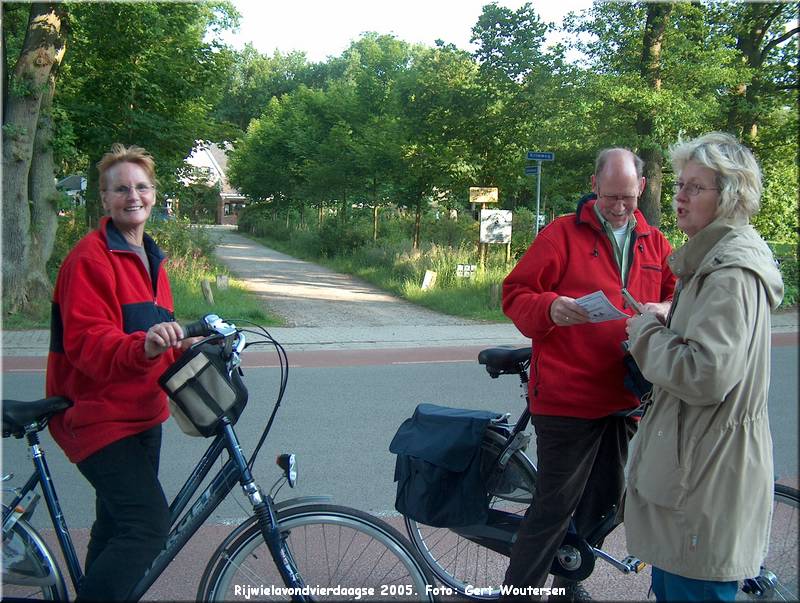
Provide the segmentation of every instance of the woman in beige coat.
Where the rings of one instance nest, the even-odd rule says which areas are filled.
[[[747,220],[758,211],[761,192],[761,173],[752,153],[727,134],[715,132],[672,147],[672,160],[677,176],[674,201],[678,226],[690,239],[668,259],[670,267],[679,280],[672,307],[664,325],[651,313],[629,319],[630,350],[645,377],[655,385],[637,435],[638,443],[631,459],[624,516],[629,551],[653,566],[653,590],[658,600],[734,600],[739,579],[757,576],[768,545],[773,492],[772,444],[767,411],[770,364],[770,311],[778,306],[783,296],[783,284],[771,252]]]

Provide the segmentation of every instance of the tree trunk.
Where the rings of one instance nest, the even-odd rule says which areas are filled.
[[[373,207],[373,241],[377,243],[378,233],[378,206],[376,203]]]
[[[346,189],[343,193],[343,199],[341,203],[341,214],[339,218],[341,224],[344,225],[347,223],[348,218],[347,195]]]
[[[660,146],[657,141],[654,125],[655,114],[651,111],[637,115],[636,129],[639,140],[639,154],[645,162],[644,174],[647,179],[647,185],[639,203],[640,209],[649,223],[659,227],[661,216],[661,192],[663,175],[662,171],[663,157]],[[640,68],[641,77],[651,89],[657,92],[661,89],[661,54],[664,35],[673,4],[665,3],[648,3]]]
[[[96,166],[101,158],[97,157],[92,159],[89,164],[87,176],[87,183],[85,199],[85,217],[87,229],[96,229],[99,225],[99,221],[104,213],[100,199],[99,186],[99,173]]]
[[[418,195],[416,203],[415,214],[415,220],[413,236],[413,240],[412,247],[414,251],[418,251],[420,247],[421,216],[422,196]]]
[[[3,160],[3,291],[6,312],[16,312],[24,308],[29,300],[26,284],[30,268],[31,226],[30,194],[28,183],[42,99],[49,89],[49,79],[53,70],[61,62],[66,46],[66,10],[61,3],[31,4],[28,27],[20,56],[16,64],[8,97],[5,101],[6,119],[4,123]]]
[[[663,156],[660,147],[655,145],[639,149],[639,154],[645,163],[644,170],[644,175],[647,181],[645,189],[639,202],[639,208],[649,224],[656,227],[660,226],[661,212],[661,195],[663,179]]]
[[[55,90],[56,72],[54,68],[49,79],[48,89],[42,99],[29,178],[31,201],[31,243],[27,281],[27,291],[31,300],[50,300],[52,290],[46,267],[54,246],[57,227],[57,214],[60,196],[55,186],[55,163],[53,155],[53,144],[54,130],[52,112],[52,103]]]

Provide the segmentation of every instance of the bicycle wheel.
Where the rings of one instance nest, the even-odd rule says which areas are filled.
[[[454,589],[460,594],[479,599],[497,599],[500,594],[499,588],[502,583],[508,563],[507,555],[493,550],[466,538],[447,528],[439,528],[425,525],[405,516],[406,526],[412,542],[436,577],[448,587]],[[521,519],[532,502],[536,479],[536,468],[522,452],[518,451],[513,454],[497,484],[491,485],[489,502],[490,514],[494,511],[511,514]],[[482,444],[482,473],[485,483],[489,483],[491,467],[505,443],[505,438],[499,434],[488,430]]]
[[[2,577],[3,586],[2,591],[3,598],[10,598],[52,600],[67,600],[66,585],[54,557],[45,543],[35,530],[24,520],[18,519],[9,530],[3,530]]]
[[[762,593],[744,592],[755,585],[750,581],[745,581],[737,597],[743,599],[753,598],[768,601],[798,601],[800,597],[800,589],[798,585],[798,520],[800,516],[800,491],[777,483],[775,487],[769,547],[767,556],[763,564],[760,576],[755,579]]]
[[[278,512],[278,521],[292,560],[307,590],[303,594],[313,600],[431,600],[427,585],[434,583],[423,562],[397,530],[377,518],[351,508],[329,505],[305,505]],[[219,548],[206,569],[198,591],[198,601],[220,601],[247,598],[251,600],[286,600],[290,598],[255,519],[251,516]]]

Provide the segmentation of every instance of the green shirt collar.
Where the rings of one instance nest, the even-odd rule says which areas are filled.
[[[598,208],[596,202],[593,207],[595,213],[601,225],[602,229],[610,241],[614,252],[614,257],[621,276],[621,284],[626,287],[631,263],[630,249],[631,235],[636,226],[636,219],[633,215],[628,222],[623,243],[621,247],[619,246],[611,224],[603,217]]]

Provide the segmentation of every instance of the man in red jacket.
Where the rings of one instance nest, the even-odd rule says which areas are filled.
[[[532,419],[537,437],[538,476],[535,498],[518,532],[504,583],[519,588],[544,586],[552,562],[573,517],[579,534],[584,534],[621,501],[629,441],[635,431],[634,420],[611,414],[638,406],[638,399],[624,387],[623,342],[626,338],[624,319],[593,323],[576,299],[601,290],[615,307],[631,314],[620,292],[624,286],[649,311],[665,318],[676,282],[666,263],[672,248],[661,232],[648,224],[636,205],[645,185],[642,160],[627,149],[613,148],[600,151],[591,181],[593,193],[580,200],[575,213],[558,218],[541,231],[531,246],[503,283],[503,309],[522,333],[532,339],[530,394]],[[567,588],[567,599],[589,598],[580,584],[556,578],[553,586]]]

